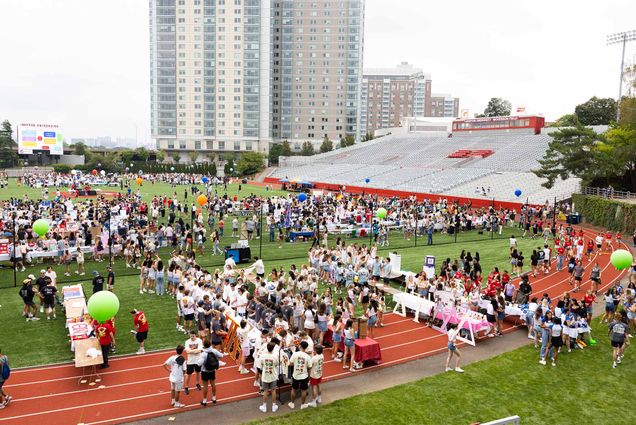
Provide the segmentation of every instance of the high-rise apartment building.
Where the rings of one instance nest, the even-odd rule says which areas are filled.
[[[292,0],[150,0],[151,94],[152,136],[160,149],[175,153],[199,152],[198,160],[204,160],[206,154],[251,151],[267,152],[270,142],[287,139],[295,148],[307,140],[319,142],[325,135],[334,140],[349,134],[359,137],[358,114],[362,60],[364,0],[318,1]]]
[[[373,134],[376,129],[399,126],[403,117],[424,116],[431,94],[431,76],[403,61],[401,64],[394,68],[365,69],[362,81],[360,116],[360,122],[361,132]]]
[[[454,98],[449,94],[432,94],[430,98],[430,111],[427,116],[434,117],[438,117],[455,118],[459,117],[459,98]]]

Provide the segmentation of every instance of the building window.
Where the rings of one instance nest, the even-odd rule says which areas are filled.
[[[201,141],[197,140],[195,142],[195,150],[200,150],[201,148]]]
[[[221,150],[225,150],[225,141],[219,141],[218,144],[218,149]]]
[[[245,149],[250,151],[253,150],[252,142],[251,141],[247,141],[246,143],[245,141]]]
[[[179,141],[179,148],[182,149],[186,149],[186,142],[184,141]]]
[[[234,149],[235,151],[239,151],[240,149],[240,143],[239,141],[235,141],[234,144]]]

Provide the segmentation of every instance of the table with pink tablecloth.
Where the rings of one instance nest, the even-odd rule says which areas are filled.
[[[378,365],[381,361],[381,353],[380,346],[378,342],[368,337],[363,339],[355,339],[355,356],[354,361],[357,363],[362,363],[366,361],[371,361]]]
[[[476,333],[480,331],[489,329],[490,325],[483,315],[477,313],[470,313],[466,314],[458,312],[456,309],[449,307],[444,307],[443,309],[436,312],[435,318],[447,323],[460,324],[463,319],[462,328],[470,330],[474,333]],[[475,318],[470,315],[473,314]]]

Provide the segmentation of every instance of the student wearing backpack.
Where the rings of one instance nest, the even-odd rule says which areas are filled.
[[[6,394],[3,388],[4,382],[9,379],[10,373],[10,369],[9,358],[5,355],[2,354],[2,350],[0,348],[0,409],[2,409],[8,405],[11,401],[12,397]]]
[[[203,406],[207,406],[208,383],[211,387],[212,391],[212,398],[211,400],[214,405],[217,402],[216,395],[215,375],[216,371],[223,363],[218,360],[224,357],[224,353],[212,348],[209,340],[205,340],[203,343],[203,352],[201,357],[203,362],[201,366],[201,375],[203,394],[203,400],[199,403]]]

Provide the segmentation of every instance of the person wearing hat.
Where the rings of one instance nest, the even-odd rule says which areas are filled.
[[[33,275],[29,275],[29,277],[23,281],[23,284],[19,292],[24,304],[23,312],[23,316],[26,317],[26,321],[35,321],[40,319],[36,317],[37,308],[33,300],[35,295],[35,291],[33,290],[32,285],[34,279]]]
[[[93,285],[93,294],[94,294],[104,289],[104,279],[99,273],[96,269],[93,272],[92,287]]]
[[[139,348],[136,353],[137,355],[145,353],[145,349],[144,345],[148,335],[149,325],[144,312],[140,310],[134,309],[130,313],[134,316],[133,321],[135,329],[130,331],[135,337],[139,344]]]

